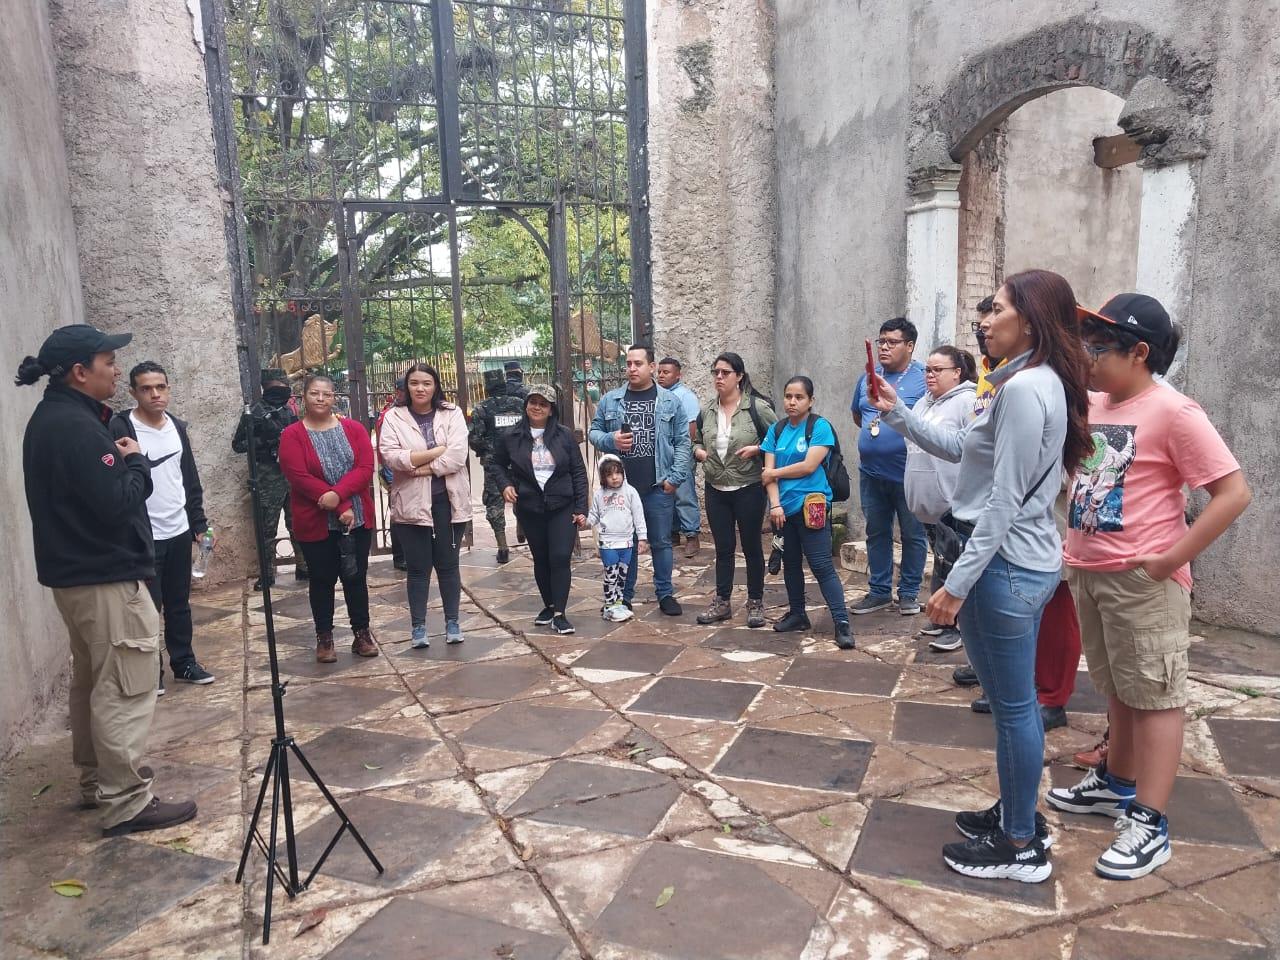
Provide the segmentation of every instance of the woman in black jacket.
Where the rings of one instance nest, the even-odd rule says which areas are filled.
[[[550,625],[559,634],[573,634],[574,628],[565,615],[572,576],[570,563],[578,529],[585,524],[589,494],[585,464],[578,444],[570,430],[559,423],[555,410],[553,388],[536,384],[528,388],[522,419],[498,444],[489,465],[506,502],[511,503],[526,536],[534,564],[535,578],[544,606],[534,622],[540,626]]]

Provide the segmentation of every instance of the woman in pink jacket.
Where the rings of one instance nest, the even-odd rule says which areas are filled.
[[[433,567],[437,573],[445,619],[445,636],[448,643],[463,642],[459,621],[460,594],[459,547],[466,525],[472,516],[470,480],[467,472],[468,430],[462,410],[444,399],[437,370],[429,364],[417,363],[405,373],[406,396],[404,402],[389,409],[384,417],[378,446],[382,461],[395,474],[390,491],[390,518],[408,566],[407,589],[411,620],[411,643],[415,649],[429,646],[426,619],[430,577]]]

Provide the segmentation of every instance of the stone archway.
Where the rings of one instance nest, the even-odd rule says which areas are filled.
[[[1106,90],[1126,100],[1118,125],[1138,147],[1144,174],[1138,261],[1138,288],[1162,299],[1176,318],[1184,317],[1189,300],[1196,206],[1196,162],[1207,150],[1204,130],[1212,89],[1212,66],[1180,53],[1170,40],[1127,22],[1076,17],[993,46],[960,67],[940,92],[920,91],[914,115],[920,119],[909,137],[908,155],[911,201],[907,210],[907,307],[921,331],[922,348],[955,339],[959,285],[960,162],[988,135],[1024,104],[1057,90],[1085,85]]]

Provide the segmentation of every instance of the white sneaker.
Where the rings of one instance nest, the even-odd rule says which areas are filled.
[[[1116,821],[1117,837],[1095,864],[1095,872],[1108,879],[1123,880],[1136,879],[1147,875],[1172,858],[1167,819],[1158,816],[1152,811],[1131,804],[1130,810]]]
[[[626,622],[634,617],[633,611],[622,604],[618,604],[609,609],[609,619],[614,622]]]

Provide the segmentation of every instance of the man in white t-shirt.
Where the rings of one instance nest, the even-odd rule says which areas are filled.
[[[178,681],[204,685],[216,679],[197,662],[192,645],[193,630],[190,597],[193,546],[210,526],[203,510],[203,493],[185,423],[167,413],[170,391],[166,370],[157,363],[145,360],[130,371],[130,392],[138,404],[133,410],[115,415],[110,426],[114,436],[135,438],[149,464],[153,490],[146,503],[155,545],[155,577],[147,582],[157,610],[163,612],[165,645],[173,675]],[[161,662],[157,695],[164,694],[164,672]]]
[[[684,557],[689,559],[696,555],[700,547],[700,512],[695,483],[696,463],[694,463],[686,480],[677,488],[675,502],[675,517],[677,529],[672,534],[684,535],[685,543]],[[695,393],[682,382],[682,365],[678,359],[668,356],[659,361],[657,372],[658,383],[675,394],[683,409],[691,439],[695,434],[700,405]],[[678,541],[679,536],[673,536],[673,541]]]

